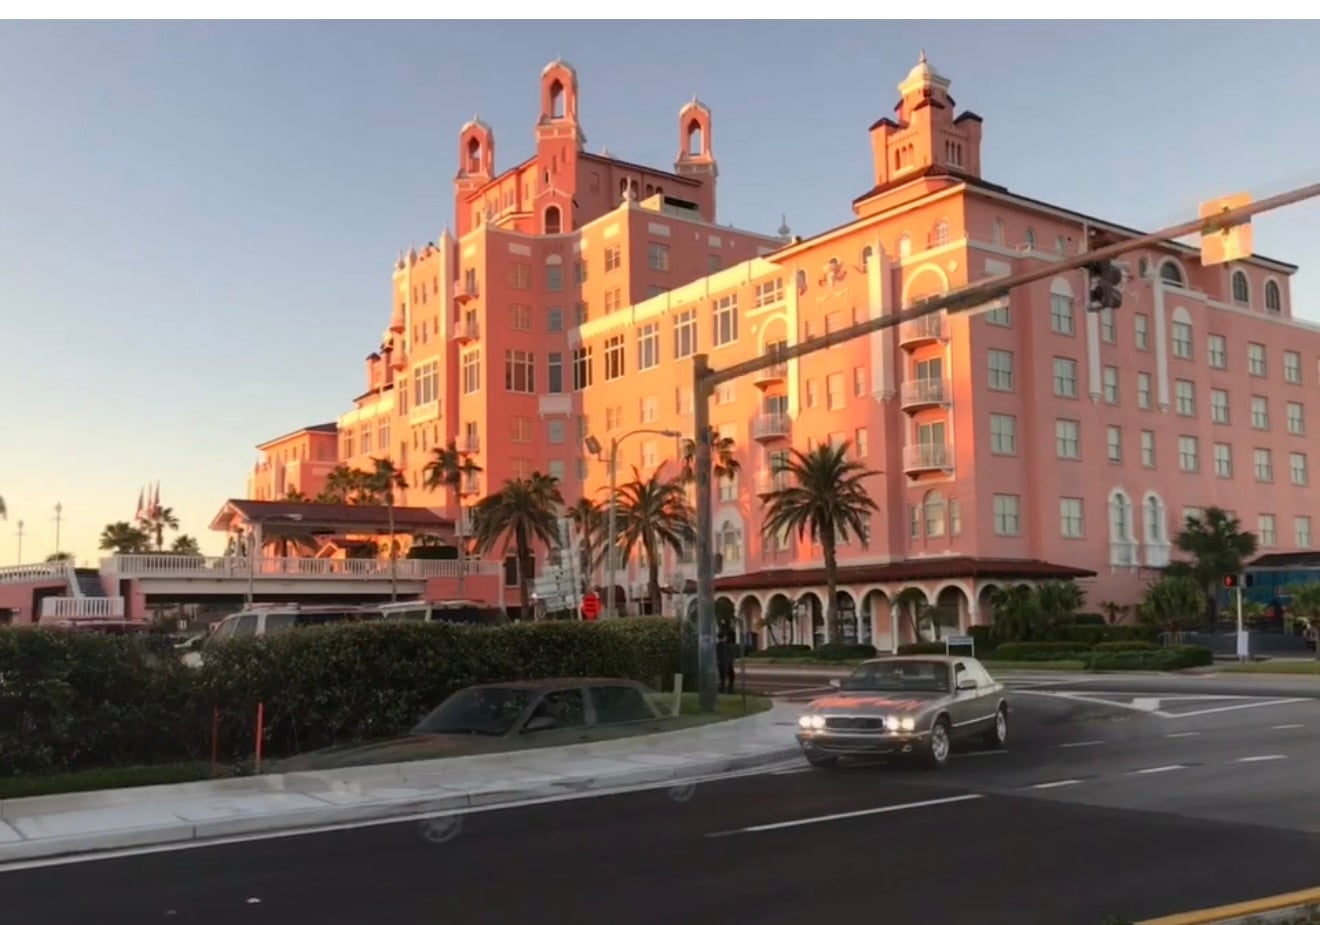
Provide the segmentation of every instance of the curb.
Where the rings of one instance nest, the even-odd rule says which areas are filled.
[[[1217,907],[1176,914],[1155,919],[1144,920],[1136,925],[1235,925],[1249,923],[1276,921],[1287,915],[1301,914],[1320,904],[1320,887]]]
[[[548,798],[586,797],[594,792],[688,780],[768,766],[800,754],[800,748],[795,744],[755,754],[700,762],[681,767],[644,769],[599,777],[569,778],[520,790],[485,791],[430,798],[381,801],[351,806],[332,806],[195,823],[184,823],[0,844],[0,865],[51,858],[71,858],[124,849],[207,843],[240,836],[296,834],[301,831],[357,823],[388,824],[427,814],[453,814],[462,809],[490,810],[511,808]]]

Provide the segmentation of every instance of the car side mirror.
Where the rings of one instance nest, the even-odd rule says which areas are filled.
[[[841,680],[837,678],[831,678],[828,683],[830,688],[836,689],[840,689],[842,684]]]
[[[549,730],[555,727],[555,723],[554,719],[548,716],[537,716],[529,720],[525,725],[522,733],[526,733]]]
[[[977,682],[973,679],[968,678],[959,680],[957,684],[957,690],[961,691],[970,690],[976,690],[978,686]]]

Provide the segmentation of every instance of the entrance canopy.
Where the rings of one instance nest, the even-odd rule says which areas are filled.
[[[230,498],[211,522],[210,529],[230,533],[253,532],[267,539],[312,535],[327,536],[342,534],[386,534],[390,528],[390,515],[386,506],[264,501]],[[454,532],[454,522],[427,508],[395,506],[393,510],[394,532],[402,534],[450,537]]]

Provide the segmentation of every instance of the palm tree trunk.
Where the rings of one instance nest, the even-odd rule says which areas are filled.
[[[822,547],[827,583],[826,624],[830,633],[830,642],[838,644],[842,641],[841,626],[838,619],[837,584],[837,553],[833,531],[828,526],[822,533]]]
[[[517,567],[519,579],[520,607],[520,620],[534,619],[530,608],[531,590],[530,571],[527,567],[530,556],[530,551],[528,539],[524,531],[520,527],[515,534],[515,550],[518,562]]]
[[[390,549],[391,589],[391,601],[397,601],[398,591],[397,552],[394,536],[395,531],[393,505],[393,495],[392,490],[386,497]]]
[[[648,547],[647,551],[648,563],[648,594],[652,616],[658,616],[662,615],[659,575],[659,559],[654,549]]]

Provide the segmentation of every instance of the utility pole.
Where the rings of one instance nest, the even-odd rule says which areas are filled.
[[[710,369],[705,353],[693,357],[694,420],[696,428],[697,567],[700,694],[701,712],[715,712],[717,683],[714,646],[714,564],[711,552],[711,491],[710,398],[718,385],[787,361],[799,358],[942,311],[950,312],[967,311],[1008,296],[1013,289],[1088,267],[1096,280],[1088,310],[1099,310],[1116,287],[1109,265],[1113,258],[1140,249],[1159,245],[1195,234],[1201,234],[1204,263],[1223,261],[1225,248],[1218,247],[1218,257],[1211,258],[1211,243],[1249,221],[1255,215],[1320,196],[1320,182],[1235,208],[1211,202],[1213,213],[1204,205],[1202,217],[1158,231],[1109,244],[1018,275],[991,278],[948,294],[923,299],[911,307],[885,315],[718,370]],[[1234,260],[1247,255],[1234,249]]]
[[[62,503],[57,502],[55,506],[55,548],[54,552],[57,554],[61,552],[61,536],[62,514],[63,508]]]
[[[22,552],[24,535],[25,523],[21,518],[17,522],[17,528],[16,532],[17,540],[17,564],[22,565],[23,563]]]

